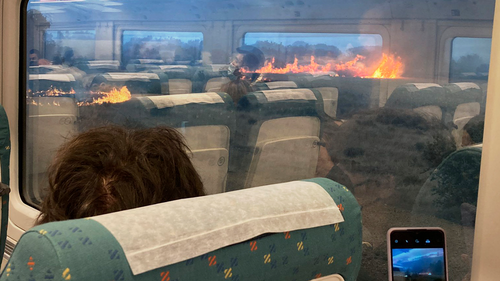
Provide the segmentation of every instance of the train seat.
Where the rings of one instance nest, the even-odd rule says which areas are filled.
[[[206,92],[213,91],[220,91],[221,86],[226,83],[230,81],[227,75],[227,70],[223,70],[217,71],[218,70],[213,70],[212,66],[205,66],[201,67],[197,67],[194,72],[192,79],[193,87],[193,92],[196,93]]]
[[[165,63],[163,60],[153,59],[131,59],[133,60],[129,60],[125,68],[127,71],[132,72],[138,72],[152,70],[160,69],[160,67],[159,66]]]
[[[220,91],[222,86],[225,84],[229,83],[231,80],[227,77],[213,77],[215,78],[210,78],[207,82],[205,86],[204,91],[207,92]]]
[[[446,108],[446,89],[435,83],[409,83],[398,87],[392,92],[384,107],[393,108],[399,108],[412,109],[417,112],[434,117],[444,122],[445,115],[443,112]]]
[[[160,71],[168,76],[168,82],[166,85],[162,84],[162,88],[168,88],[168,94],[172,95],[192,93],[193,91],[193,84],[192,82],[193,70],[191,67],[184,65],[160,65]]]
[[[28,123],[28,127],[35,129],[26,132],[26,139],[27,143],[26,148],[30,163],[26,165],[28,174],[34,177],[26,177],[33,180],[33,186],[41,186],[47,169],[55,153],[66,140],[77,132],[76,124],[78,115],[78,108],[74,98],[66,97],[35,97],[30,99],[27,105]],[[29,198],[40,203],[43,196],[39,192],[41,188],[26,188],[27,192],[33,192],[33,194],[29,194]]]
[[[91,84],[91,88],[110,87],[121,87],[126,86],[129,90],[131,94],[162,94],[160,78],[158,74],[152,73],[146,73],[142,72],[140,73],[112,72],[107,73],[99,74],[95,76]]]
[[[293,81],[276,81],[272,82],[268,82],[256,83],[254,86],[255,90],[259,91],[264,90],[286,89],[291,89],[298,88],[297,83]]]
[[[62,65],[42,65],[38,66],[30,66],[28,70],[28,73],[31,74],[47,74],[56,70],[60,70],[63,68]]]
[[[463,133],[463,129],[469,120],[481,113],[481,102],[483,98],[483,92],[477,84],[473,83],[453,83],[442,86],[447,90],[447,119],[455,124],[456,128],[452,132],[456,140],[457,144],[461,144],[461,138]]]
[[[291,182],[220,194],[173,201],[89,218],[49,223],[37,226],[27,231],[20,239],[1,276],[0,280],[44,280],[48,279],[67,280],[183,280],[187,281],[210,280],[261,280],[265,281],[286,280],[308,281],[319,278],[329,278],[324,280],[356,280],[361,264],[362,225],[360,208],[353,195],[344,187],[328,179],[316,179]]]
[[[317,88],[332,87],[338,89],[337,107],[336,116],[340,118],[348,118],[361,110],[365,110],[371,108],[378,107],[380,100],[380,79],[361,78],[353,77],[334,77],[327,75],[321,76],[308,76],[297,78],[294,80],[300,88]]]
[[[317,90],[305,89],[281,89],[249,93],[240,99],[237,108],[237,131],[233,145],[230,166],[230,189],[237,189],[289,181],[294,180],[313,177],[315,173],[318,158],[319,148],[320,119],[323,115],[324,108],[321,95]]]
[[[97,60],[93,61],[90,61],[82,62],[76,65],[76,67],[85,72],[88,74],[93,74],[119,71],[120,67],[120,61],[116,60]]]
[[[454,223],[443,224],[443,227],[446,231],[464,239],[463,247],[456,247],[466,251],[466,252],[457,253],[457,255],[465,253],[472,257],[472,248],[474,240],[474,231],[479,184],[480,171],[482,151],[482,144],[461,148],[449,155],[435,170],[421,188],[416,198],[412,211],[414,217],[428,216],[437,217]],[[457,228],[452,225],[461,225],[461,233],[457,232]],[[419,226],[415,224],[412,221],[412,225]]]
[[[71,74],[52,74],[29,74],[29,89],[34,93],[42,91],[47,91],[51,89],[56,89],[61,91],[70,92],[71,90],[76,88],[77,83],[75,77]]]
[[[138,97],[124,103],[113,105],[118,114],[109,114],[112,116],[121,115],[124,120],[112,120],[120,125],[136,127],[152,127],[164,125],[176,128],[184,136],[191,151],[193,164],[201,177],[207,194],[219,193],[225,191],[231,135],[234,131],[234,104],[230,96],[224,93],[205,93],[201,94],[188,94]]]

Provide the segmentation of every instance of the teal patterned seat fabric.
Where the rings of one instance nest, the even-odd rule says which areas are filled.
[[[1,281],[8,280],[144,280],[174,281],[195,280],[229,280],[238,281],[249,280],[253,281],[268,280],[306,281],[333,274],[339,274],[347,280],[356,280],[361,262],[361,217],[360,208],[353,195],[344,187],[330,180],[321,178],[302,181],[306,184],[313,183],[320,185],[332,197],[342,214],[344,222],[312,228],[285,232],[264,234],[243,242],[230,245],[196,257],[134,275],[122,246],[107,228],[92,218],[50,223],[34,227],[22,236],[0,278]],[[148,239],[151,229],[144,229],[142,239]],[[134,244],[141,244],[141,241],[133,241]]]

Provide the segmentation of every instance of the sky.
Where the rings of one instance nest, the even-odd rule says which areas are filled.
[[[474,38],[458,37],[453,40],[452,45],[452,59],[457,60],[461,57],[470,54],[477,54],[483,59],[485,63],[489,63],[491,50],[491,38]]]

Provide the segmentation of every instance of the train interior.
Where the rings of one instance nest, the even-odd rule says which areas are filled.
[[[205,235],[216,242],[207,246],[193,240],[144,241],[144,250],[175,242],[191,251],[166,248],[173,254],[160,256],[165,262],[144,267],[134,242],[146,233],[134,231],[126,238],[126,226],[138,222],[118,213],[99,217],[98,221],[113,233],[129,263],[116,280],[125,276],[168,280],[199,280],[200,276],[240,280],[305,280],[332,275],[329,280],[387,280],[386,232],[391,226],[439,226],[447,231],[449,280],[470,280],[488,78],[495,0],[468,0],[428,1],[382,0],[359,1],[315,0],[198,1],[126,0],[49,1],[23,1],[21,19],[19,117],[9,115],[19,134],[16,172],[10,181],[21,203],[32,209],[27,215],[12,207],[10,220],[7,258],[23,232],[30,230],[46,193],[47,171],[57,150],[71,137],[98,126],[115,125],[131,128],[147,128],[163,125],[175,128],[185,137],[191,160],[202,180],[207,198],[153,206],[144,213],[129,213],[145,220],[157,217],[137,229],[151,227],[193,204],[201,208],[192,216],[170,222],[163,230],[193,224],[192,237],[210,230],[197,227],[199,222],[208,219],[210,228],[220,228],[224,216],[234,219],[223,206],[233,199],[243,220],[276,215],[281,201],[290,201],[286,208],[311,211],[306,224],[286,225],[271,220],[263,221],[260,232],[249,231],[256,226],[240,226]],[[326,189],[343,216],[342,220],[327,220],[318,203]],[[22,236],[35,243],[37,233],[59,229],[41,225]],[[256,67],[236,66],[250,54],[261,58]],[[255,252],[260,253],[258,262],[241,254],[239,268],[234,260],[239,252]],[[287,252],[284,237],[290,234],[291,229],[294,251]],[[230,87],[240,80],[246,85],[242,94]],[[261,275],[250,274],[253,262]],[[100,233],[100,226],[90,225],[91,232]],[[75,228],[71,220],[59,227]],[[328,244],[334,248],[334,255],[322,246]],[[257,209],[274,205],[261,215]],[[306,187],[311,182],[325,189]],[[218,202],[219,208],[202,211]],[[194,261],[190,274],[185,267]],[[242,235],[242,228],[254,234]],[[71,269],[74,277],[80,271]],[[217,237],[228,239],[224,244]]]

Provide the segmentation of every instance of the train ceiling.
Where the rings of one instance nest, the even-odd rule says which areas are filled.
[[[244,20],[285,20],[324,19],[396,19],[477,20],[492,20],[495,0],[368,0],[254,0],[141,0],[36,0],[29,1],[28,10],[32,10],[42,12],[50,22],[99,21],[142,20],[155,21]]]

